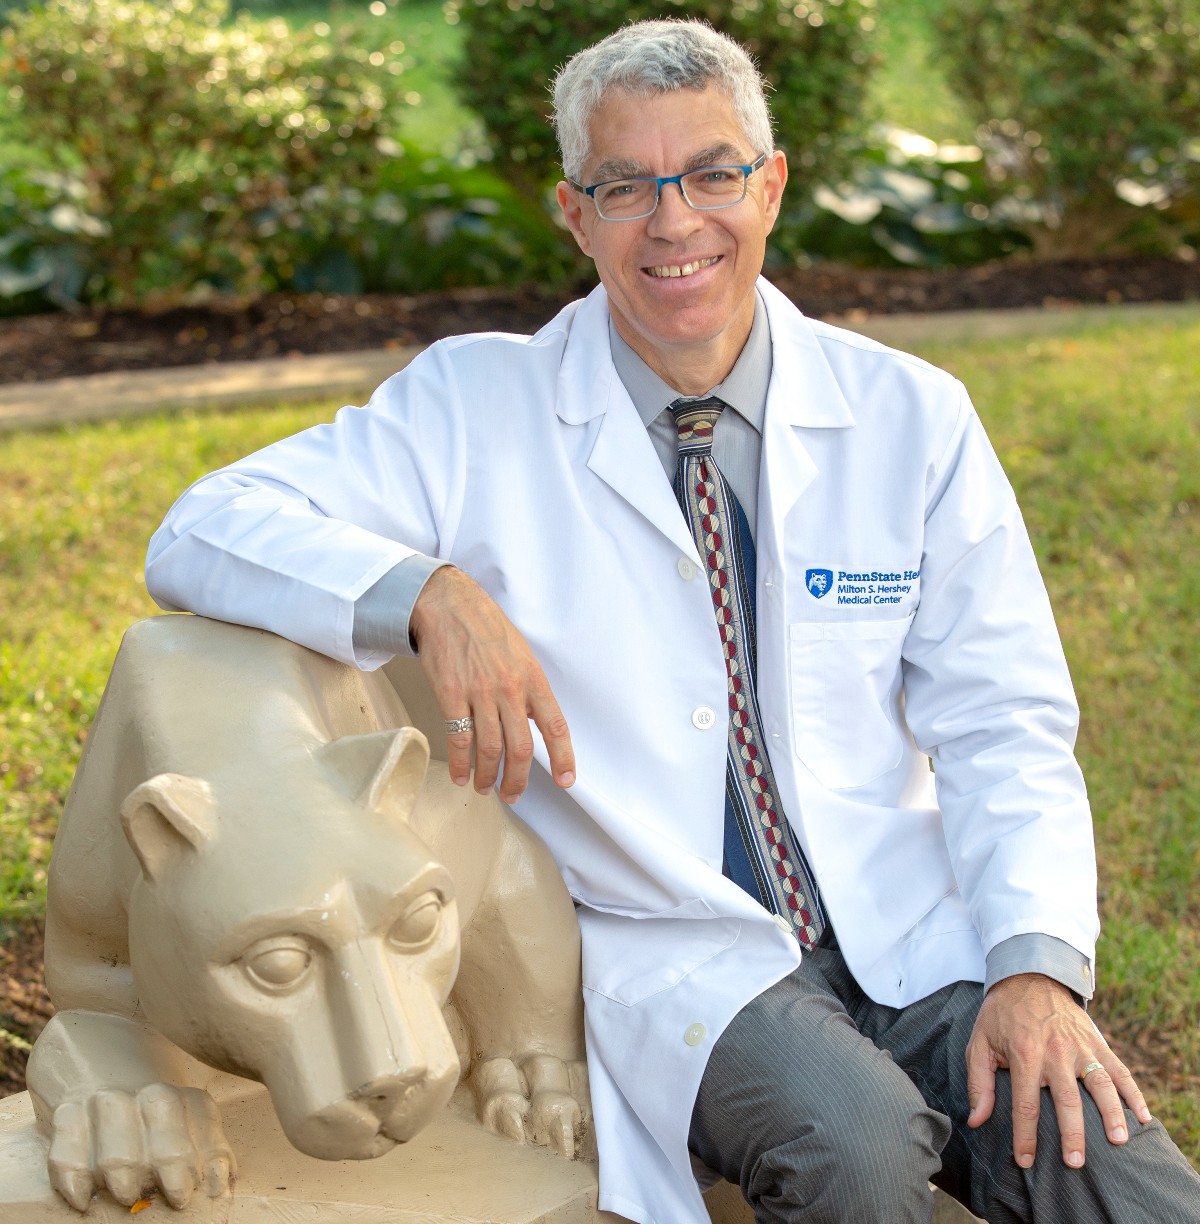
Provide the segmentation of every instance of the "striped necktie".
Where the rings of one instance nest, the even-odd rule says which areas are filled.
[[[729,709],[724,841],[725,873],[770,911],[785,918],[803,947],[812,948],[826,925],[815,880],[778,801],[777,787],[763,737],[756,693],[755,547],[744,512],[711,456],[714,426],[726,404],[716,397],[696,400],[678,399],[669,406],[678,427],[678,464],[674,489],[708,576],[727,668]]]

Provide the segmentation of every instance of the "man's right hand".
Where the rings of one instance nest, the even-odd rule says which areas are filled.
[[[525,639],[491,597],[462,571],[447,565],[433,572],[413,607],[410,624],[425,675],[446,719],[474,717],[474,731],[447,735],[450,779],[464,787],[470,779],[472,741],[475,749],[475,789],[483,795],[492,790],[503,766],[500,796],[505,802],[514,803],[526,789],[533,752],[531,719],[544,737],[554,781],[565,789],[575,782],[575,761],[568,727],[543,671]]]

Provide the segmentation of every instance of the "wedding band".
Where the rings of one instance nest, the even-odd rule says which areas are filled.
[[[474,720],[472,716],[445,720],[446,732],[451,735],[472,732],[474,727]]]
[[[1087,1064],[1080,1075],[1080,1080],[1085,1080],[1088,1075],[1095,1071],[1103,1068],[1103,1064],[1098,1061],[1093,1061]]]

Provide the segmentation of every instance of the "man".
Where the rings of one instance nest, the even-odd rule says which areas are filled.
[[[630,25],[568,63],[555,85],[556,120],[567,178],[557,190],[564,218],[603,284],[532,337],[464,336],[432,347],[369,402],[201,481],[179,501],[150,545],[147,583],[160,604],[267,628],[368,669],[414,642],[447,721],[451,776],[500,793],[549,843],[577,905],[583,939],[588,1048],[604,1207],[635,1220],[676,1224],[704,1219],[691,1157],[739,1183],[760,1220],[928,1221],[930,1176],[991,1219],[1200,1219],[1200,1181],[1151,1117],[1133,1080],[1075,1001],[1090,995],[1097,920],[1090,815],[1071,749],[1077,712],[1043,588],[1010,491],[961,386],[924,363],[804,318],[758,275],[787,178],[755,69],[737,45],[695,22]]]

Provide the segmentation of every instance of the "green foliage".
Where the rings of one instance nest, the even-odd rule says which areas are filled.
[[[374,180],[368,193],[355,188],[313,187],[301,200],[286,231],[286,260],[263,265],[268,282],[303,292],[419,292],[470,286],[526,282],[556,283],[579,275],[579,262],[546,224],[544,213],[499,178],[489,166],[464,164],[383,138]],[[263,225],[272,237],[280,223],[272,219]]]
[[[1029,201],[1027,229],[1047,254],[1092,254],[1105,249],[1169,244],[1173,233],[1196,225],[1200,187],[1200,0],[959,0],[944,6],[936,24],[937,42],[952,84],[972,112],[996,177],[1020,189]]]
[[[659,17],[700,17],[746,46],[773,87],[772,104],[780,146],[789,152],[793,167],[809,180],[823,178],[838,169],[846,139],[859,125],[867,80],[871,65],[872,0],[739,0],[731,5],[721,0],[447,0],[447,19],[460,22],[466,30],[458,81],[463,99],[479,113],[497,154],[529,191],[538,192],[558,175],[556,146],[548,121],[550,88],[555,70],[571,55],[630,21]]]
[[[16,21],[0,56],[0,91],[6,87],[36,143],[0,145],[0,313],[85,299],[160,303],[202,286],[254,295],[271,289],[405,292],[532,279],[551,281],[573,274],[576,264],[538,209],[469,157],[431,156],[390,136],[400,114],[404,43],[370,17],[361,29],[320,23],[293,34],[282,21],[230,16],[225,0],[175,0],[162,7],[139,0],[53,0]],[[385,49],[368,52],[364,32],[384,29]],[[93,24],[78,25],[86,10]]]
[[[922,133],[938,141],[961,141],[973,131],[975,124],[966,113],[962,103],[950,88],[940,67],[933,59],[933,19],[947,0],[877,0],[878,23],[873,40],[880,60],[869,81],[869,111],[892,125]]]
[[[43,299],[58,300],[71,295],[63,289],[74,280],[72,269],[79,267],[70,250],[72,232],[82,219],[72,199],[59,197],[53,174],[46,169],[34,151],[17,144],[9,149],[9,163],[0,171],[0,315],[35,309]],[[39,232],[54,228],[63,238],[55,249],[48,249],[39,242]]]
[[[386,49],[369,49],[352,27],[291,32],[281,19],[259,21],[243,13],[230,22],[227,0],[49,0],[44,5],[10,14],[12,25],[0,37],[0,92],[38,146],[42,167],[9,169],[0,188],[0,207],[21,211],[27,237],[59,252],[59,264],[74,261],[86,297],[137,300],[204,281],[233,290],[258,289],[266,266],[288,262],[286,233],[321,204],[329,211],[318,223],[334,224],[344,191],[368,187],[379,159],[377,140],[393,129],[400,106],[399,61]]]
[[[1013,223],[1022,210],[1019,202],[1003,196],[989,178],[981,150],[977,146],[935,142],[916,133],[879,124],[854,152],[852,168],[843,180],[818,185],[811,194],[785,193],[783,209],[771,237],[771,259],[792,263],[814,257],[862,265],[936,266],[946,264],[971,264],[1002,257],[1029,244]]]

